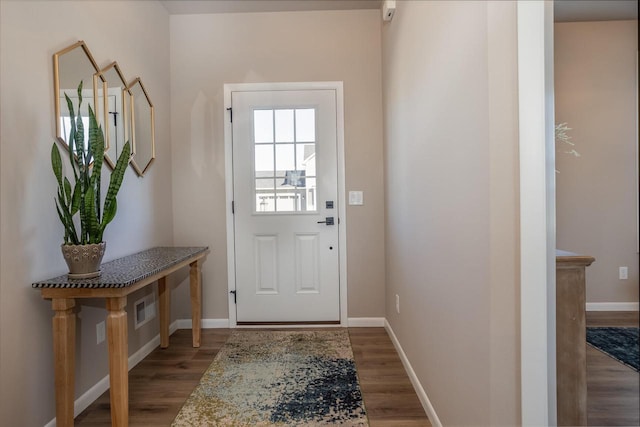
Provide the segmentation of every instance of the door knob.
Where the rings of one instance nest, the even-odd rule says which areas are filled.
[[[325,221],[318,221],[317,223],[321,224],[323,223],[327,225],[327,226],[332,225],[334,225],[334,217],[327,217],[326,216]]]

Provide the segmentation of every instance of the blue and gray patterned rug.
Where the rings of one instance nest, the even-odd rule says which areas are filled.
[[[321,426],[337,425],[350,426],[368,426],[368,423],[347,330],[336,329],[319,331],[277,331],[235,330],[203,376],[199,384],[185,403],[173,423],[172,427],[199,426]]]
[[[635,370],[639,372],[640,366],[640,351],[639,328],[635,327],[587,327],[587,342],[594,347]]]

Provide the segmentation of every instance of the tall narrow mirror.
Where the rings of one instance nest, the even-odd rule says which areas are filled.
[[[124,93],[127,86],[126,81],[117,63],[113,62],[94,76],[97,98],[97,107],[96,114],[105,134],[105,162],[113,169],[122,149],[123,146],[130,138],[129,124],[131,123],[130,114],[131,109],[125,109],[125,102]]]
[[[56,127],[56,136],[62,142],[68,145],[70,130],[70,115],[65,97],[66,93],[73,103],[74,109],[77,109],[79,99],[77,91],[79,83],[83,81],[82,98],[82,105],[80,111],[85,129],[88,129],[88,106],[96,107],[96,100],[94,95],[93,78],[95,73],[99,71],[98,67],[89,50],[83,41],[78,42],[54,54],[54,80]],[[88,140],[88,132],[85,132],[85,147]]]
[[[152,163],[155,157],[154,126],[154,109],[151,101],[140,79],[136,78],[127,88],[125,92],[125,103],[130,106],[131,116],[131,128],[133,139],[134,154],[131,163],[133,168],[139,176],[143,176]]]

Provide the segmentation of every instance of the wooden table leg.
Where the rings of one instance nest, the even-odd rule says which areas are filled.
[[[200,261],[195,261],[190,264],[190,294],[192,313],[192,335],[193,347],[200,347],[201,327],[201,271]]]
[[[56,426],[61,427],[73,427],[74,421],[74,396],[75,374],[75,335],[76,319],[74,311],[75,299],[55,298],[52,301],[52,307],[55,312],[53,320],[53,336],[56,402]]]
[[[127,314],[125,310],[127,297],[114,297],[106,299],[106,304],[108,312],[107,319],[107,329],[109,360],[111,413],[112,426],[123,427],[128,427],[128,341]]]
[[[167,285],[166,277],[163,277],[158,280],[159,302],[160,330],[160,348],[167,348],[169,345],[169,335],[170,313],[170,289]]]

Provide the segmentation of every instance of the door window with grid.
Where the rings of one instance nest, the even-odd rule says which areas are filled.
[[[316,108],[292,108],[290,109],[257,109],[253,111],[254,185],[255,200],[254,213],[276,213],[317,212],[316,159]]]

